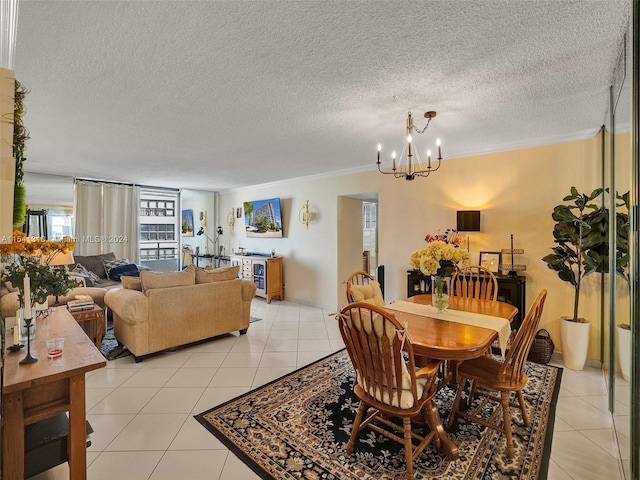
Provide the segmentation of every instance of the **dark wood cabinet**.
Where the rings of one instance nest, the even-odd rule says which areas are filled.
[[[526,314],[526,277],[522,276],[512,277],[505,275],[496,275],[498,282],[498,296],[497,300],[511,304],[518,308],[518,312],[512,323],[512,330],[517,330],[521,324]]]
[[[505,275],[496,275],[498,283],[498,295],[497,300],[511,304],[518,308],[518,312],[512,323],[512,329],[517,330],[521,324],[526,313],[526,277],[522,276],[512,277]],[[422,294],[427,294],[431,293],[431,281],[430,276],[426,276],[417,269],[407,271],[407,297]]]

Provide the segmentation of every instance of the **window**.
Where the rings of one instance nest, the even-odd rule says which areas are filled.
[[[172,217],[175,216],[175,200],[158,200],[140,199],[140,216]]]
[[[375,230],[377,222],[377,204],[373,203],[363,202],[363,229],[368,230]]]
[[[177,259],[177,248],[141,248],[140,254],[142,261],[157,260],[166,260]]]
[[[164,241],[176,239],[175,230],[175,224],[140,224],[140,238],[141,242],[146,241],[155,241],[160,240]]]
[[[178,255],[179,249],[180,216],[176,214],[179,203],[179,192],[175,190],[169,190],[157,188],[141,187],[140,192],[139,214],[140,230],[140,252],[141,264],[149,267],[156,271],[176,271],[179,267],[179,259]]]

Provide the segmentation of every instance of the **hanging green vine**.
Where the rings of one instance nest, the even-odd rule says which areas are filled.
[[[24,154],[26,147],[25,143],[29,138],[29,132],[24,125],[22,118],[25,112],[24,101],[25,96],[30,91],[16,79],[15,83],[14,112],[13,155],[16,163],[15,170],[14,203],[14,209],[13,222],[14,226],[19,226],[23,225],[26,213],[26,191],[23,180],[24,176],[24,161],[26,161]]]

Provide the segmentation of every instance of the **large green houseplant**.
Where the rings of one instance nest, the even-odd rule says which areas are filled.
[[[14,209],[13,218],[13,225],[17,227],[22,226],[25,220],[26,210],[26,191],[24,183],[24,171],[23,164],[26,159],[24,155],[26,146],[26,142],[29,138],[29,132],[24,125],[22,118],[25,112],[24,99],[29,90],[17,80],[15,81],[14,112],[13,154],[15,161]]]
[[[603,194],[603,188],[597,188],[589,194],[581,193],[572,185],[569,195],[563,198],[564,203],[556,206],[551,216],[556,223],[553,230],[554,241],[556,244],[551,253],[542,258],[549,268],[557,273],[560,279],[570,284],[574,290],[573,313],[571,317],[561,317],[561,338],[564,361],[566,366],[575,370],[581,370],[584,366],[588,349],[589,323],[586,319],[579,317],[580,288],[584,278],[595,271],[607,244],[603,244],[602,223],[608,213],[594,201]]]
[[[623,201],[616,206],[623,207],[627,210],[620,212],[616,211],[616,269],[618,274],[624,278],[628,286],[630,286],[629,263],[629,240],[630,236],[629,199],[630,191],[622,195],[616,194],[617,199]],[[627,381],[631,381],[631,327],[629,322],[623,322],[616,325],[617,335],[618,357],[622,376]]]

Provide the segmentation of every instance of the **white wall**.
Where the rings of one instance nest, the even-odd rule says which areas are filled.
[[[242,225],[238,225],[225,240],[230,248],[244,247],[251,251],[268,253],[273,248],[284,257],[285,297],[304,304],[335,308],[342,302],[337,285],[346,280],[338,275],[338,197],[377,191],[379,203],[379,264],[385,265],[385,300],[389,302],[404,298],[406,291],[406,276],[411,252],[423,246],[425,234],[456,227],[456,210],[475,209],[481,210],[481,231],[470,235],[472,261],[477,262],[479,251],[498,251],[509,247],[510,235],[514,235],[516,248],[523,248],[526,254],[515,257],[515,263],[526,264],[527,307],[543,287],[549,291],[542,322],[560,347],[558,317],[572,312],[573,290],[541,261],[553,245],[551,212],[573,186],[588,192],[600,185],[600,137],[592,139],[471,157],[445,160],[440,170],[428,178],[420,178],[410,182],[382,175],[375,171],[331,177],[310,178],[254,187],[221,194],[221,212],[241,206],[244,201],[275,197],[281,197],[285,238],[279,239],[246,239]],[[581,305],[581,314],[596,321],[599,310],[599,283],[595,276],[584,284]],[[297,219],[298,210],[307,199],[319,215],[306,231]],[[592,330],[589,358],[596,358],[599,329],[596,324]]]
[[[212,240],[215,240],[215,233],[217,224],[217,220],[215,214],[216,210],[215,193],[210,191],[206,191],[183,189],[181,192],[181,209],[185,210],[189,209],[193,210],[194,228],[194,236],[182,236],[182,245],[189,245],[194,252],[196,247],[200,246],[200,253],[206,253],[208,247],[213,255],[213,245],[208,241],[204,235],[199,236],[195,235],[203,224],[199,217],[200,212],[206,213],[207,223],[205,230]],[[200,266],[205,266],[201,260]]]

